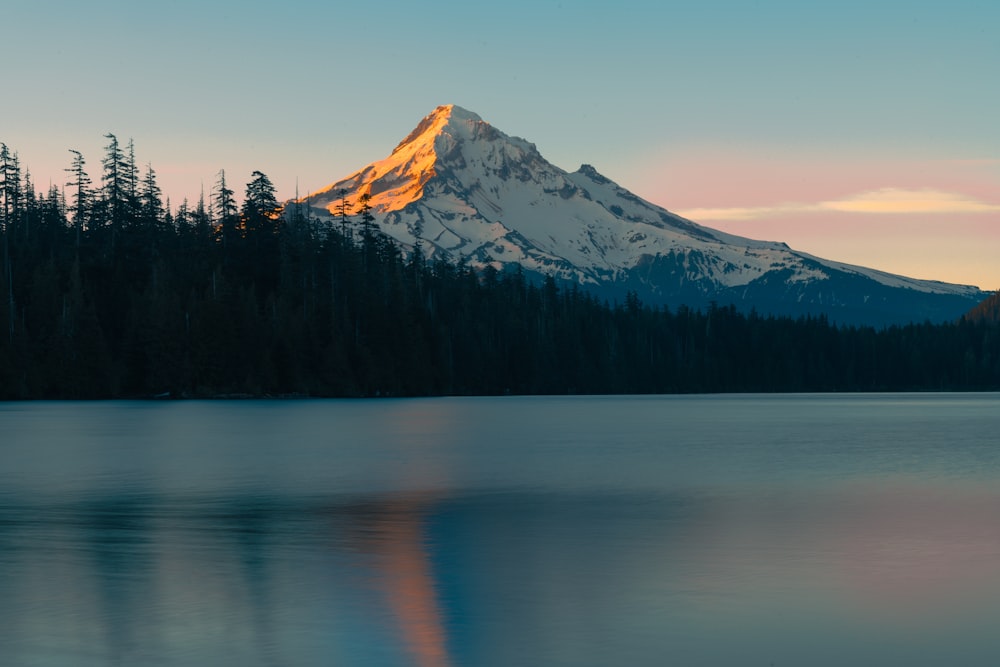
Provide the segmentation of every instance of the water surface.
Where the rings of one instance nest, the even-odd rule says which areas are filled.
[[[354,401],[0,403],[0,662],[19,665],[743,665],[997,665],[1000,649],[995,623],[1000,611],[1000,394],[481,398]]]

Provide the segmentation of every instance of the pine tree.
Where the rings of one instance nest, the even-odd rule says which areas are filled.
[[[363,241],[365,245],[370,244],[373,230],[374,217],[372,213],[371,202],[371,197],[370,193],[364,193],[358,198],[359,212],[361,221]]]
[[[212,224],[211,215],[206,204],[205,197],[204,188],[202,187],[196,207],[192,214],[192,226],[197,242],[208,241],[212,236]]]
[[[9,150],[6,144],[0,143],[0,199],[3,203],[0,207],[1,222],[4,230],[13,225],[20,216],[22,208],[23,191],[21,181],[20,164],[18,154]]]
[[[212,204],[215,221],[215,232],[217,240],[221,242],[225,254],[234,250],[238,232],[237,227],[239,221],[237,215],[237,208],[233,191],[227,185],[224,169],[219,171],[217,181],[212,194]]]
[[[348,226],[350,222],[351,209],[351,205],[347,198],[348,191],[342,187],[337,193],[339,197],[339,201],[336,207],[336,217],[338,217],[341,225],[341,233],[345,239],[350,238]]]
[[[134,180],[132,176],[134,166],[123,151],[116,136],[109,132],[105,137],[110,141],[105,147],[105,156],[102,160],[103,171],[100,210],[102,218],[99,225],[110,227],[110,249],[112,257],[118,253],[121,233],[123,229],[129,226],[132,200],[131,194],[134,190]]]
[[[162,193],[156,179],[156,175],[151,164],[148,164],[138,192],[138,199],[140,212],[143,219],[147,221],[159,221],[162,217],[164,213],[164,206],[161,197]]]
[[[73,223],[75,248],[79,251],[82,233],[88,212],[93,196],[89,188],[92,182],[85,170],[85,161],[80,151],[70,149],[73,159],[71,167],[66,169],[74,178],[65,185],[76,187],[74,198],[74,216]]]
[[[375,250],[373,241],[374,233],[374,218],[370,201],[371,197],[369,193],[364,193],[359,198],[358,202],[360,219],[362,231],[362,250],[363,254],[362,258],[364,271],[367,272],[371,263],[371,256]]]
[[[241,225],[246,235],[251,236],[256,234],[273,235],[278,232],[278,222],[281,216],[282,207],[277,200],[275,187],[267,176],[259,171],[253,171],[251,180],[247,185],[241,213]]]
[[[259,289],[259,296],[263,298],[277,287],[280,260],[279,235],[281,230],[282,206],[277,200],[275,188],[268,177],[260,171],[253,171],[251,181],[246,185],[245,197],[241,211],[241,225],[248,248],[246,248],[248,264],[245,268],[247,273],[254,276]]]
[[[139,207],[139,171],[136,160],[133,138],[129,138],[126,149],[122,166],[122,171],[124,179],[124,188],[126,196],[126,204],[129,209],[127,213],[133,217],[136,211]]]
[[[11,154],[6,144],[0,143],[0,198],[2,202],[0,209],[0,232],[3,236],[3,263],[2,267],[7,288],[7,314],[8,334],[9,342],[13,342],[15,328],[16,312],[13,283],[13,274],[10,247],[13,223],[20,211],[20,172],[16,155]]]
[[[11,178],[12,160],[8,146],[4,143],[0,143],[0,233],[6,234],[11,217],[12,203],[8,193],[8,184]]]
[[[163,271],[162,261],[163,249],[173,231],[166,220],[170,206],[165,208],[161,198],[161,191],[156,180],[156,176],[151,164],[147,164],[146,170],[138,188],[137,197],[138,212],[135,232],[136,258],[150,270],[152,283],[156,286]]]

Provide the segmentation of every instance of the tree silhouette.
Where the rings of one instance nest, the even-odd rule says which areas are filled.
[[[92,182],[85,169],[85,161],[80,151],[69,149],[73,155],[72,166],[66,169],[73,177],[66,185],[75,187],[76,191],[74,195],[73,218],[74,242],[78,252],[81,242],[82,235],[89,209],[93,201],[93,196],[89,188]]]
[[[229,252],[235,244],[238,234],[238,225],[237,208],[234,196],[234,191],[228,187],[226,179],[225,169],[218,171],[217,181],[212,193],[212,206],[215,219],[215,232],[217,240],[222,244],[225,253]]]
[[[341,233],[344,238],[350,238],[349,229],[351,210],[351,203],[346,199],[348,192],[346,189],[342,188],[337,191],[339,199],[336,208],[336,217],[340,219]]]

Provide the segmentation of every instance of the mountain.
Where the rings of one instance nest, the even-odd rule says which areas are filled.
[[[344,200],[356,214],[360,196],[368,194],[376,226],[407,248],[419,242],[429,258],[463,259],[476,268],[491,265],[501,270],[517,265],[529,276],[551,276],[564,283],[578,283],[598,295],[622,302],[629,289],[649,304],[704,306],[713,301],[777,315],[824,314],[838,323],[883,324],[957,319],[986,295],[975,287],[919,280],[818,258],[789,248],[785,243],[753,240],[710,229],[639,198],[585,164],[572,173],[546,162],[533,143],[500,132],[477,115],[452,104],[435,108],[388,156],[298,201],[332,217]]]

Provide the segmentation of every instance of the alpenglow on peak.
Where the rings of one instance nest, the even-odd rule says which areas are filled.
[[[449,126],[460,131],[461,125],[466,124],[484,123],[483,119],[475,113],[453,104],[439,106],[422,120],[410,134],[399,143],[393,151],[395,153],[409,144],[418,143],[422,141],[431,141]]]
[[[452,174],[470,161],[479,163],[484,156],[495,162],[509,164],[522,162],[526,156],[540,160],[533,145],[521,139],[506,136],[474,113],[455,105],[441,105],[429,114],[396,146],[388,157],[373,163],[306,198],[312,207],[323,207],[330,212],[338,209],[341,193],[350,208],[357,212],[361,195],[368,194],[368,204],[377,218],[405,208],[425,198],[425,187],[434,179],[441,181],[442,170],[448,170]]]
[[[701,307],[712,302],[738,304],[774,314],[824,313],[842,322],[899,322],[956,318],[984,298],[977,288],[914,279],[823,259],[792,250],[783,243],[748,239],[705,227],[636,196],[587,164],[572,174],[545,160],[532,142],[502,132],[471,111],[452,104],[435,107],[389,155],[299,201],[331,224],[341,223],[348,234],[364,200],[378,229],[407,249],[419,246],[427,258],[466,262],[470,267],[519,268],[534,278],[548,277],[585,286],[596,293],[618,300],[630,289],[647,303]]]

